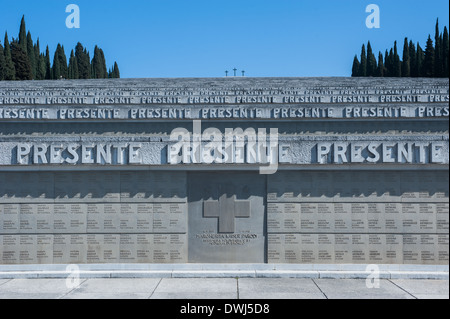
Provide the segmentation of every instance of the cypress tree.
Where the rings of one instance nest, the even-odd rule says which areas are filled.
[[[55,79],[59,79],[61,78],[66,79],[68,75],[67,68],[67,61],[63,46],[62,46],[58,43],[54,56],[53,65],[53,78]]]
[[[424,77],[433,77],[434,75],[435,55],[435,51],[433,45],[433,40],[432,42],[431,37],[429,34],[425,50],[425,55],[423,65],[422,67],[423,69],[422,73]]]
[[[410,60],[409,53],[409,49],[408,40],[406,37],[404,41],[403,54],[403,59],[402,63],[401,76],[404,77],[411,77]]]
[[[36,71],[36,65],[35,50],[31,35],[30,31],[28,31],[27,36],[27,55],[29,59],[30,65],[31,67],[32,79],[35,79]]]
[[[15,75],[16,73],[15,66],[12,60],[11,49],[8,38],[7,32],[5,32],[4,47],[5,58],[5,62],[4,79],[7,80],[15,80]]]
[[[377,62],[374,54],[373,53],[371,45],[369,40],[367,47],[367,65],[366,76],[375,76],[377,67]]]
[[[443,72],[442,64],[441,49],[442,48],[441,43],[441,38],[439,34],[439,23],[437,18],[435,29],[435,45],[434,66],[434,77],[441,77]]]
[[[416,49],[414,44],[411,39],[411,41],[409,43],[409,51],[410,65],[410,69],[411,77],[417,77],[418,75],[417,76],[416,58]]]
[[[102,78],[107,78],[108,74],[107,73],[106,61],[103,50],[100,48],[99,47],[100,58],[101,68]]]
[[[417,43],[417,47],[416,62],[416,71],[415,71],[418,77],[423,77],[423,70],[424,54],[423,50],[420,45],[421,44]]]
[[[72,50],[71,53],[69,61],[68,75],[69,79],[78,79],[79,77],[77,60],[74,54],[74,50]]]
[[[3,47],[0,42],[0,81],[4,80],[4,75],[6,67],[5,59],[4,55],[4,51]]]
[[[119,68],[117,62],[115,62],[113,68],[113,78],[120,78],[120,73]]]
[[[40,54],[38,59],[36,73],[36,79],[39,80],[43,80],[45,79],[46,71],[46,65],[45,58],[44,54]]]
[[[376,75],[378,77],[384,77],[385,72],[384,67],[385,69],[383,62],[383,56],[381,52],[379,52],[378,61],[378,63]]]
[[[449,36],[447,27],[445,26],[444,28],[442,45],[442,49],[443,55],[442,54],[443,66],[443,77],[448,78],[449,76]]]
[[[385,50],[384,63],[384,67],[385,71],[384,72],[384,76],[387,77],[389,76],[389,71],[388,60],[389,54],[387,49]]]
[[[75,48],[75,56],[77,60],[79,76],[80,79],[89,79],[90,77],[90,59],[88,54],[84,48],[83,48],[82,44],[78,42]]]
[[[352,77],[359,77],[360,65],[360,63],[356,55],[355,56],[353,61],[352,72]],[[109,72],[109,77],[111,77],[112,73],[112,71]]]
[[[45,79],[48,80],[52,79],[52,75],[50,59],[50,55],[48,45],[46,46],[45,61]]]
[[[395,41],[394,44],[394,49],[393,74],[394,77],[401,77],[401,63],[400,58],[398,54],[397,45],[397,41]]]
[[[394,67],[394,55],[393,48],[391,48],[389,52],[388,63],[388,69],[389,77],[393,77],[395,76]]]
[[[367,60],[365,46],[363,43],[361,51],[360,64],[360,70],[359,75],[365,77],[367,74]]]
[[[22,48],[23,52],[27,53],[28,52],[27,47],[27,38],[25,20],[24,15],[23,15],[21,20],[19,34],[19,46]]]
[[[92,69],[92,78],[101,79],[99,78],[104,78],[104,75],[100,50],[97,45],[96,47],[95,45],[94,51],[94,55],[91,63]],[[106,65],[105,68],[106,70]]]
[[[23,50],[21,46],[17,42],[13,42],[11,46],[11,56],[14,63],[16,72],[15,76],[16,80],[31,80],[32,78],[31,68],[29,60],[26,54]]]

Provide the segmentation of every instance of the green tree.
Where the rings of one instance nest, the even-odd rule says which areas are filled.
[[[58,79],[62,78],[64,79],[68,77],[67,60],[64,50],[64,46],[62,46],[58,43],[54,56],[53,65],[53,77],[54,79]]]
[[[120,72],[117,62],[115,62],[114,65],[113,69],[113,73],[115,78],[120,78],[121,76],[120,77]]]
[[[78,66],[77,60],[74,54],[74,50],[72,50],[71,53],[69,60],[69,62],[68,75],[69,79],[79,79]]]
[[[90,62],[90,58],[85,48],[83,48],[82,44],[78,42],[75,48],[75,56],[77,59],[78,68],[79,76],[80,79],[89,79],[90,77],[90,68],[91,70]]]
[[[367,65],[366,76],[375,76],[377,67],[377,63],[375,55],[374,56],[373,51],[369,40],[367,47]]]
[[[393,75],[391,76],[397,77],[401,77],[401,63],[397,48],[397,41],[395,41],[394,44],[394,57],[393,64]]]
[[[32,75],[32,79],[35,79],[36,71],[36,65],[35,50],[31,35],[30,31],[28,31],[27,36],[27,55],[30,63]]]
[[[98,79],[103,78],[107,78],[107,73],[106,64],[103,51],[97,46],[95,46],[94,52],[94,56],[91,63],[92,67],[92,78],[96,78]]]
[[[408,48],[409,49],[410,67],[410,71],[411,77],[417,77],[418,75],[417,76],[416,55],[416,49],[414,43],[410,40]]]
[[[442,64],[443,64],[442,57],[442,47],[441,43],[442,39],[439,33],[439,23],[437,18],[435,29],[435,41],[434,46],[435,44],[434,64],[434,68],[433,72],[434,77],[441,77],[443,73],[443,69]]]
[[[425,55],[423,64],[422,69],[423,67],[422,75],[425,77],[433,77],[434,75],[435,52],[433,45],[433,42],[430,35],[428,37],[425,50]]]
[[[6,65],[4,53],[4,49],[0,42],[0,81],[4,80],[4,75],[6,67]]]
[[[367,74],[367,58],[366,53],[365,46],[363,43],[361,51],[360,64],[360,70],[359,75],[365,77]]]
[[[30,63],[26,53],[24,51],[17,42],[13,42],[11,45],[11,54],[12,60],[14,64],[16,72],[15,77],[16,80],[30,80],[32,79],[32,75]]]
[[[45,79],[46,71],[46,65],[45,58],[44,54],[40,54],[37,61],[36,78],[38,80],[43,80]]]
[[[442,50],[443,56],[442,54],[443,66],[443,77],[448,78],[449,76],[449,36],[447,27],[445,26],[444,28],[442,46]]]
[[[24,15],[23,15],[21,20],[19,34],[19,46],[22,48],[23,52],[27,53],[28,52],[27,47],[27,37],[25,21]]]
[[[417,77],[422,77],[424,76],[423,71],[424,55],[423,49],[421,47],[419,43],[417,43],[416,62],[416,71]]]
[[[5,32],[4,47],[5,58],[5,62],[4,79],[7,80],[15,80],[15,75],[16,73],[15,66],[12,59],[11,49],[8,38],[7,32]]]
[[[52,73],[50,59],[50,54],[48,45],[46,46],[45,61],[45,79],[48,80],[52,79]]]
[[[381,52],[379,52],[378,60],[378,64],[376,74],[377,77],[384,77],[385,72],[385,68],[383,62],[383,56]]]
[[[352,72],[352,77],[359,77],[360,75],[359,76],[360,67],[360,63],[356,55],[355,56],[353,61]],[[112,77],[112,71],[110,68],[110,76],[108,77]]]
[[[409,52],[409,48],[408,39],[406,38],[404,39],[403,56],[402,63],[401,76],[404,77],[411,77],[410,60]]]

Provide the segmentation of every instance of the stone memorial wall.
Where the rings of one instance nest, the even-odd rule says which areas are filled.
[[[150,79],[8,82],[0,82],[0,264],[155,263],[246,263],[369,264],[448,264],[449,258],[449,79],[247,78],[220,79]]]

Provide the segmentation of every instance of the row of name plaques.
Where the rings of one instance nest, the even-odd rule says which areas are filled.
[[[56,264],[79,263],[179,263],[187,262],[187,234],[181,234],[66,234],[50,235],[42,234],[40,235],[0,235],[0,264]]]
[[[187,204],[175,203],[148,203],[132,204],[125,204],[0,204],[0,234],[33,233],[42,234],[67,233],[187,233]]]
[[[441,264],[448,265],[449,259],[449,235],[440,235],[410,234],[406,235],[394,234],[268,234],[268,263],[358,263],[362,264],[366,263],[409,264]]]
[[[443,203],[342,203],[268,203],[267,229],[269,233],[319,232],[384,233],[449,233],[449,203]]]

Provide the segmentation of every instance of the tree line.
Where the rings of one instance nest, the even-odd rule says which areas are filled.
[[[439,23],[437,20],[435,30],[434,44],[430,34],[429,34],[424,51],[418,42],[416,46],[411,39],[408,43],[408,38],[404,39],[402,59],[400,59],[396,40],[394,43],[394,47],[389,50],[386,50],[384,56],[380,51],[377,60],[373,52],[370,41],[367,44],[367,51],[364,43],[362,46],[360,59],[355,55],[352,68],[352,77],[434,77],[449,78],[449,37],[447,28],[445,25],[443,33],[439,33]]]
[[[26,30],[25,20],[24,15],[21,20],[18,39],[9,40],[7,32],[5,34],[3,45],[0,43],[0,80],[41,80],[64,79],[81,79],[120,78],[120,73],[117,61],[108,71],[106,67],[106,62],[103,50],[95,45],[93,60],[90,59],[90,54],[82,44],[78,42],[75,48],[71,52],[68,62],[65,52],[64,47],[58,43],[57,47],[53,56],[53,66],[50,61],[50,54],[48,44],[44,53],[41,52],[39,39],[34,43],[30,32]]]

